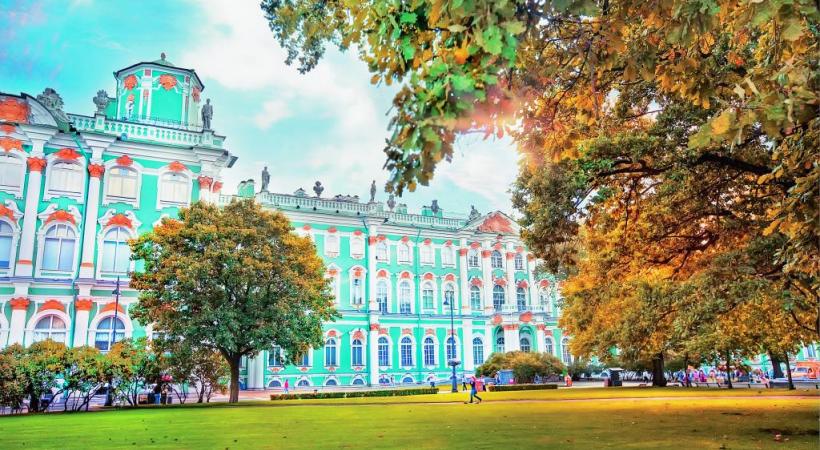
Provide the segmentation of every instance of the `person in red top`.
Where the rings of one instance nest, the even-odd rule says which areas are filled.
[[[477,394],[477,382],[476,378],[471,378],[470,383],[470,399],[469,403],[473,403],[473,398],[477,399],[479,401],[476,403],[480,404],[482,401],[481,396],[480,398]]]

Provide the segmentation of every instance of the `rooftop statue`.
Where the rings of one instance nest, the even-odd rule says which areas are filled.
[[[437,215],[440,210],[441,210],[438,204],[436,199],[433,200],[430,208],[434,215]]]
[[[92,100],[97,108],[96,111],[97,114],[103,114],[105,109],[109,102],[109,98],[107,92],[104,90],[99,90],[96,96],[92,98]]]
[[[270,174],[269,174],[267,166],[265,166],[261,174],[261,192],[267,192],[270,180]]]
[[[395,208],[396,204],[395,198],[393,194],[390,194],[388,199],[387,204],[391,212]]]
[[[313,185],[313,190],[316,195],[317,198],[321,197],[322,192],[324,191],[324,187],[322,185],[320,181],[316,181],[314,187]]]
[[[202,106],[201,114],[202,118],[203,130],[211,130],[211,122],[213,115],[213,108],[210,103],[210,99],[206,99],[206,104]]]
[[[478,218],[481,216],[477,209],[476,209],[474,205],[471,205],[471,210],[469,216],[469,220],[473,220]]]
[[[63,111],[63,101],[60,95],[52,88],[45,88],[43,92],[35,98],[52,113],[57,120],[68,123],[69,119]]]
[[[370,198],[369,202],[371,203],[375,202],[375,197],[377,190],[376,186],[376,182],[377,181],[373,180],[370,189]]]
[[[300,187],[295,191],[293,195],[299,197],[307,197],[306,191],[302,188]]]

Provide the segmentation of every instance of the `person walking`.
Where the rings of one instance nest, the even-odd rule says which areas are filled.
[[[285,379],[284,386],[284,393],[287,394],[289,393],[289,380],[287,379]]]
[[[476,381],[475,378],[471,378],[470,383],[470,399],[469,403],[473,404],[473,398],[477,399],[479,401],[476,403],[480,404],[482,401],[481,397],[478,396],[477,393]]]

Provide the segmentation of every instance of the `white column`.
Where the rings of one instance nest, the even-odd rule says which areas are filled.
[[[485,326],[485,337],[483,341],[484,343],[484,354],[485,362],[489,357],[489,356],[495,349],[495,337],[493,331],[495,327],[487,323]]]
[[[369,382],[371,386],[378,386],[379,367],[378,358],[378,348],[379,324],[371,319],[368,337],[368,343],[370,351],[370,355],[368,367],[369,377]]]
[[[505,262],[507,285],[507,293],[508,303],[514,311],[517,307],[517,297],[516,293],[517,289],[515,281],[514,262],[514,254],[509,248],[505,254]]]
[[[483,279],[483,292],[485,313],[489,315],[493,313],[493,308],[492,293],[494,285],[492,275],[491,262],[490,260],[491,250],[481,250],[482,259]]]
[[[378,305],[376,297],[377,287],[376,289],[377,275],[376,246],[378,241],[377,235],[377,229],[372,224],[369,228],[370,235],[367,242],[367,274],[366,272],[368,291],[369,291],[368,308],[369,311],[378,311]]]
[[[24,344],[25,322],[28,307],[30,303],[29,299],[25,297],[17,297],[10,300],[10,304],[12,311],[10,323],[10,333],[8,341],[8,345],[15,344]]]
[[[265,369],[264,352],[260,352],[259,354],[249,360],[248,369],[248,389],[260,389],[264,388],[264,373]]]
[[[539,324],[535,327],[537,328],[536,335],[536,348],[539,353],[545,352],[545,327],[543,324]]]
[[[28,158],[27,163],[29,169],[28,182],[26,193],[23,222],[18,259],[15,270],[15,275],[19,277],[30,277],[33,273],[33,258],[35,235],[39,202],[41,194],[42,173],[46,165],[46,159],[41,157],[33,156]]]
[[[469,315],[471,313],[470,296],[470,289],[467,271],[467,255],[468,249],[464,247],[464,243],[462,243],[462,248],[459,249],[459,280],[463,314]]]
[[[473,337],[472,324],[472,319],[467,318],[462,320],[462,337],[461,341],[462,353],[462,367],[464,371],[471,372],[474,370],[474,364],[472,356],[472,341]]]
[[[97,219],[99,211],[99,199],[100,195],[101,179],[105,169],[103,165],[98,163],[92,163],[88,165],[89,181],[88,187],[86,220],[83,226],[83,243],[81,257],[80,273],[79,278],[90,279],[95,277],[94,268],[94,257],[96,245],[97,223]]]
[[[93,305],[93,300],[90,298],[79,298],[74,302],[75,316],[73,325],[74,329],[74,334],[73,347],[78,347],[87,345],[88,341],[88,332],[90,312]]]
[[[211,187],[213,183],[213,178],[206,176],[202,175],[197,178],[199,189],[199,201],[206,202],[211,202],[211,197],[210,193]]]
[[[505,324],[504,327],[505,349],[506,352],[520,350],[519,333],[517,324]]]
[[[535,282],[534,275],[535,266],[534,259],[532,254],[527,254],[526,265],[527,273],[530,295],[530,301],[536,311],[544,311],[541,309],[540,300],[538,294],[538,288]]]

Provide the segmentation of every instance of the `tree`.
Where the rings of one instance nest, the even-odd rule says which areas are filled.
[[[43,341],[35,342],[25,349],[12,351],[18,352],[18,376],[22,383],[25,395],[29,400],[29,412],[42,412],[48,407],[40,401],[44,396],[59,388],[59,380],[65,369],[65,354],[67,349],[64,344],[47,339]]]
[[[476,370],[476,376],[494,376],[501,370],[507,369],[513,371],[513,377],[517,383],[533,383],[536,377],[543,378],[560,374],[564,370],[564,366],[558,358],[553,355],[545,353],[513,351],[504,353],[494,353],[480,366]]]
[[[187,400],[187,387],[193,386],[197,396],[197,403],[209,402],[213,392],[226,392],[226,387],[224,380],[229,376],[229,369],[223,357],[216,351],[210,348],[192,344],[187,341],[166,339],[155,340],[155,344],[163,352],[163,369],[170,377],[172,381],[171,385],[181,404]]]
[[[109,375],[112,380],[112,386],[131,406],[139,406],[139,396],[148,386],[161,382],[161,363],[155,349],[145,337],[134,339],[124,339],[113,344],[107,355],[111,365],[111,371]]]
[[[26,397],[25,384],[21,374],[20,366],[24,351],[23,347],[18,344],[14,344],[0,351],[0,408],[8,407],[12,412],[21,411]]]
[[[75,411],[86,409],[90,406],[90,401],[105,385],[108,381],[111,366],[107,358],[94,347],[85,346],[67,349],[65,353],[64,370],[62,374],[63,382],[61,391],[64,395],[64,410],[68,411],[71,398],[75,397],[74,403],[71,408]]]
[[[234,202],[222,208],[200,202],[180,211],[179,220],[167,219],[131,244],[134,258],[145,261],[145,271],[133,274],[131,286],[141,291],[133,316],[145,323],[153,323],[155,329],[174,339],[195,342],[220,353],[230,367],[230,402],[238,402],[240,360],[277,345],[285,350],[285,359],[295,363],[295,356],[322,344],[322,323],[338,318],[324,274],[324,265],[310,239],[294,234],[288,218],[281,213],[265,211],[251,200]]]

